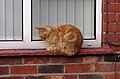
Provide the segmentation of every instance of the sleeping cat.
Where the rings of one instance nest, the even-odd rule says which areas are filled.
[[[61,55],[71,56],[77,53],[77,51],[78,53],[82,45],[83,41],[83,37],[79,29],[74,26],[70,24],[66,24],[62,25],[56,28],[48,25],[38,26],[40,27],[34,27],[38,30],[39,36],[41,39],[41,40],[46,41],[51,45],[51,46],[47,48],[47,52],[48,51],[52,53],[63,54]]]

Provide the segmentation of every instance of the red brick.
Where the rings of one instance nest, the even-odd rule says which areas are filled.
[[[115,27],[115,32],[120,32],[120,24],[116,24]]]
[[[109,24],[108,27],[108,32],[115,32],[115,28],[116,24]]]
[[[109,53],[109,55],[105,55],[104,58],[104,62],[111,62],[120,61],[119,58],[117,58],[115,54],[110,55]]]
[[[116,8],[117,12],[120,12],[120,4],[116,4]]]
[[[120,51],[120,46],[117,46],[116,49],[116,51]]]
[[[104,17],[104,22],[116,22],[117,19],[116,14],[104,14],[103,18]],[[107,18],[108,17],[108,19]],[[109,20],[107,21],[107,20]]]
[[[115,42],[116,40],[116,34],[108,34],[107,36],[107,40],[110,42]]]
[[[17,76],[13,76],[13,77],[10,78],[12,79],[24,79],[24,77]]]
[[[105,79],[120,79],[120,74],[105,74]]]
[[[50,57],[28,57],[24,58],[25,65],[26,64],[36,64],[49,63],[50,61]]]
[[[49,76],[45,76],[42,78],[39,77],[38,79],[63,79],[64,76],[62,75],[53,75]]]
[[[56,77],[51,75],[44,75],[44,76],[29,76],[24,79],[52,79],[52,77]],[[63,78],[63,76],[56,76],[57,78],[56,79],[58,78],[59,79]],[[59,77],[59,78],[58,77]]]
[[[105,74],[105,79],[115,79],[115,74]]]
[[[77,75],[67,75],[62,78],[64,79],[77,79]]]
[[[67,74],[68,73],[79,73],[82,72],[80,73],[85,72],[89,72],[90,70],[90,65],[88,64],[69,64],[71,65],[66,65],[66,70],[65,68]]]
[[[74,56],[72,57],[52,57],[51,59],[51,63],[81,63],[82,62],[82,58],[84,57],[78,56]]]
[[[103,75],[99,74],[82,74],[84,75],[79,75],[79,79],[103,79],[104,78]]]
[[[117,64],[116,62],[116,72],[120,72],[120,64]]]
[[[116,34],[116,41],[119,42],[120,42],[120,34]]]
[[[11,77],[0,77],[0,79],[11,79]]]
[[[104,12],[107,12],[108,9],[108,12],[120,12],[120,8],[119,10],[120,4],[107,4],[109,5],[104,4]]]
[[[106,30],[107,24],[108,23],[103,22],[103,23],[102,27],[103,25],[102,31],[104,32],[108,31]]]
[[[118,22],[120,22],[120,14],[117,15],[118,19]]]
[[[90,63],[102,61],[102,58],[98,56],[87,56],[83,58],[83,63]]]
[[[104,44],[107,40],[107,34],[103,34],[102,37],[102,41]]]
[[[18,77],[12,76],[8,77],[0,77],[0,79],[24,79],[24,77],[16,76]]]
[[[94,72],[115,72],[115,64],[113,63],[111,64],[94,64],[92,65],[92,69],[90,69]]]
[[[5,75],[9,74],[9,68],[7,67],[0,67],[0,75]]]
[[[120,74],[116,74],[116,79],[120,79]]]
[[[109,24],[108,27],[108,32],[120,32],[120,24]]]
[[[27,77],[25,77],[25,79],[47,79],[47,78],[45,78],[45,76],[47,77],[49,77],[45,75],[45,76],[39,76],[39,77],[38,76],[27,76]],[[50,79],[50,78],[49,78]]]
[[[113,45],[111,45],[112,50],[116,51],[117,49],[117,47]]]
[[[18,57],[1,57],[0,60],[0,65],[7,65],[8,64],[9,65],[22,64],[22,58]]]
[[[107,12],[107,10],[110,12],[117,12],[117,5],[115,4],[110,4],[106,5],[105,3],[104,8],[104,12]]]
[[[35,66],[13,66],[11,69],[11,73],[14,74],[37,74],[37,67]]]
[[[77,79],[77,75],[46,75],[42,76],[29,76],[24,79]]]
[[[109,2],[117,2],[117,0],[107,0]],[[105,3],[107,1],[105,0],[104,0]]]
[[[108,34],[107,36],[107,40],[110,42],[117,42],[115,43],[120,42],[120,34],[119,33],[117,34]]]
[[[38,71],[38,73],[63,73],[64,71],[64,66],[62,65],[42,65],[44,66],[39,66]]]

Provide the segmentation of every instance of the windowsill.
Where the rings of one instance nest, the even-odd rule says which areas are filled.
[[[0,50],[0,56],[33,56],[40,55],[38,56],[42,55],[40,56],[49,55],[57,55],[55,54],[50,53],[45,50],[31,49],[19,50],[21,49],[17,50],[13,49],[15,50],[8,50],[4,49],[6,50]],[[93,48],[89,49],[85,48],[87,49],[81,49],[79,53],[76,55],[80,55],[93,54],[112,54],[115,52],[111,49],[99,48]]]

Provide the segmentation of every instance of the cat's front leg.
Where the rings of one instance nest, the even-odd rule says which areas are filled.
[[[49,46],[46,50],[50,52],[52,48],[52,45],[50,48]]]
[[[51,50],[52,52],[53,47],[55,47],[54,43],[53,45],[52,43],[51,46],[46,49],[46,50],[50,52]]]
[[[59,47],[51,46],[52,47],[48,47],[47,50],[48,52],[57,54],[60,53],[60,48]]]

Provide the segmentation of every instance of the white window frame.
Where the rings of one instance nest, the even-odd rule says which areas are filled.
[[[48,47],[49,45],[49,44],[43,41],[31,41],[31,28],[32,30],[31,25],[31,0],[23,0],[23,41],[0,41],[0,49],[44,49]],[[102,24],[102,0],[96,0],[96,39],[94,40],[84,40],[83,45],[82,47],[85,48],[92,48],[101,47],[101,32],[102,28],[101,30]]]

